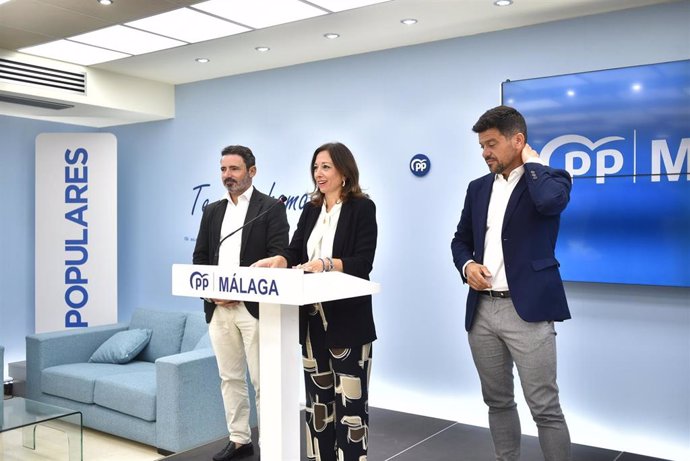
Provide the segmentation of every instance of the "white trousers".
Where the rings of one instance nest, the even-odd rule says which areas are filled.
[[[251,382],[255,390],[256,398],[257,416],[259,412],[260,391],[259,382],[259,321],[249,313],[243,303],[236,306],[226,307],[217,306],[209,326],[209,334],[214,352],[216,356],[221,382],[221,391],[223,399],[230,441],[240,444],[246,444],[251,442],[250,415],[250,407],[246,376],[247,367],[249,370]]]

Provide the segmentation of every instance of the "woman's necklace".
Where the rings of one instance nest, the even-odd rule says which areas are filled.
[[[330,224],[331,219],[332,215],[332,210],[333,212],[334,207],[342,203],[341,199],[338,199],[330,208],[326,202],[326,212],[323,219],[323,224]]]

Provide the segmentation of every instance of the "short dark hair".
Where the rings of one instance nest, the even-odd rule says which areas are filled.
[[[344,176],[345,184],[342,188],[341,200],[346,201],[351,198],[358,197],[366,197],[361,188],[359,181],[359,171],[353,155],[349,148],[340,142],[330,142],[320,146],[315,150],[310,163],[310,174],[316,190],[311,194],[311,201],[314,205],[319,206],[323,205],[324,195],[319,190],[313,175],[313,169],[317,156],[320,152],[327,151],[330,155],[334,166],[338,172]]]
[[[525,142],[527,139],[527,128],[525,119],[519,111],[512,107],[501,105],[488,110],[481,116],[472,128],[475,133],[481,133],[492,128],[496,128],[504,136],[508,138],[518,133],[523,133],[525,137]]]
[[[237,155],[243,158],[245,164],[248,169],[256,164],[255,158],[251,150],[247,147],[239,145],[232,145],[224,148],[221,153],[222,156],[229,155]]]

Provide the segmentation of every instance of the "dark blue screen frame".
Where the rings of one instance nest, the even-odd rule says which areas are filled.
[[[690,287],[690,60],[671,62],[508,82],[502,84],[502,103],[514,107],[525,116],[528,128],[528,141],[552,167],[568,169],[574,177],[571,201],[561,219],[561,227],[556,253],[564,280],[574,281]]]

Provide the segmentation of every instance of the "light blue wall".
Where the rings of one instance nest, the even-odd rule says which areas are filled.
[[[0,344],[5,345],[5,377],[8,363],[24,359],[24,337],[34,331],[34,225],[35,179],[41,181],[41,172],[36,175],[35,154],[35,137],[41,132],[94,131],[89,128],[0,116],[0,217],[0,330]]]
[[[120,318],[126,320],[136,306],[189,310],[201,308],[197,301],[170,296],[170,263],[189,262],[201,211],[191,214],[195,185],[212,183],[202,194],[202,200],[220,197],[218,161],[220,147],[236,142],[252,146],[259,162],[255,186],[267,193],[275,181],[274,194],[299,195],[309,190],[308,162],[315,147],[326,141],[341,140],[353,149],[362,172],[362,182],[377,204],[380,234],[373,278],[383,285],[374,302],[379,339],[375,344],[371,404],[482,425],[487,421],[463,327],[465,291],[452,264],[449,248],[468,182],[486,171],[471,125],[484,110],[499,103],[501,81],[690,58],[689,1],[433,43],[178,86],[175,120],[113,128],[119,142],[119,284]],[[690,459],[690,305],[688,289],[586,284],[566,284],[574,319],[559,325],[559,373],[562,401],[575,442],[676,459]],[[61,126],[0,117],[0,137],[13,139],[1,158],[22,172],[7,191],[3,174],[2,191],[12,233],[1,241],[20,270],[3,267],[3,292],[17,292],[11,303],[2,299],[2,335],[10,359],[21,356],[20,335],[32,332],[33,262],[22,259],[33,254],[33,137]],[[421,151],[432,159],[431,173],[421,180],[406,170],[410,158]],[[521,405],[524,432],[535,433],[526,408]],[[289,212],[293,228],[299,211]],[[19,325],[6,329],[8,316]]]

